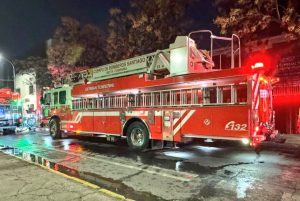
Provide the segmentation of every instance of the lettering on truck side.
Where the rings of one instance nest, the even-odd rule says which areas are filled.
[[[86,86],[85,91],[91,91],[99,89],[104,89],[113,88],[114,86],[113,82],[112,84],[108,84],[93,86],[87,87]]]
[[[241,124],[235,122],[235,121],[232,121],[228,122],[225,126],[225,130],[238,131],[246,131],[247,129],[247,124]]]

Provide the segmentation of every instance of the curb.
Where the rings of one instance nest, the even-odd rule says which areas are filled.
[[[49,171],[50,172],[57,174],[71,180],[75,181],[91,188],[95,189],[104,194],[105,194],[110,197],[122,200],[131,201],[135,201],[132,199],[126,198],[125,196],[109,190],[97,185],[81,179],[80,178],[81,173],[77,170],[71,167],[64,166],[60,164],[51,161],[38,155],[23,151],[16,148],[0,145],[0,151],[1,151],[5,154],[12,156],[29,163],[40,167]]]

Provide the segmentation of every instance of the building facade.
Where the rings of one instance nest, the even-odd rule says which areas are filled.
[[[34,72],[29,72],[31,73],[21,73],[17,74],[15,80],[16,90],[20,95],[20,101],[23,107],[22,111],[23,115],[32,114],[34,114],[38,112],[39,104],[37,89],[36,82],[36,77]]]
[[[278,129],[284,133],[296,133],[300,134],[300,48],[299,51],[295,51],[294,53],[286,55],[282,57],[277,66],[277,75],[281,81],[274,85],[273,95],[274,93],[274,105],[276,110],[277,122],[276,122]]]

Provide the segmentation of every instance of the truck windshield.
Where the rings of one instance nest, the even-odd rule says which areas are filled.
[[[54,105],[57,105],[58,103],[58,92],[54,92],[53,94],[54,98]]]
[[[66,91],[60,91],[59,94],[59,104],[66,104]]]
[[[46,105],[50,105],[51,101],[51,94],[50,93],[46,93],[44,97],[44,102],[45,100],[44,104]]]

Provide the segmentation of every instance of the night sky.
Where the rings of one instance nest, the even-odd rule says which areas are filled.
[[[0,9],[0,23],[1,27],[0,32],[0,51],[4,53],[6,57],[12,59],[29,56],[34,52],[36,48],[40,48],[45,42],[48,39],[52,36],[56,26],[59,24],[61,16],[70,16],[76,18],[82,23],[93,23],[99,25],[104,29],[108,19],[108,10],[112,7],[126,7],[126,4],[120,2],[127,2],[123,0],[109,0],[105,1],[101,0],[1,0]]]
[[[92,23],[100,26],[105,32],[109,17],[108,10],[113,7],[118,7],[124,10],[129,9],[128,0],[1,0],[0,9],[0,51],[4,56],[10,60],[26,58],[26,57],[31,56],[45,55],[45,41],[50,38],[51,38],[56,27],[60,22],[60,16],[70,16],[78,20],[83,24],[88,23]],[[192,7],[186,14],[193,17],[196,23],[192,29],[213,29],[214,27],[212,21],[216,12],[212,5],[211,0],[198,0],[197,6]],[[1,71],[1,64],[0,66],[0,75],[4,75],[3,68]]]

